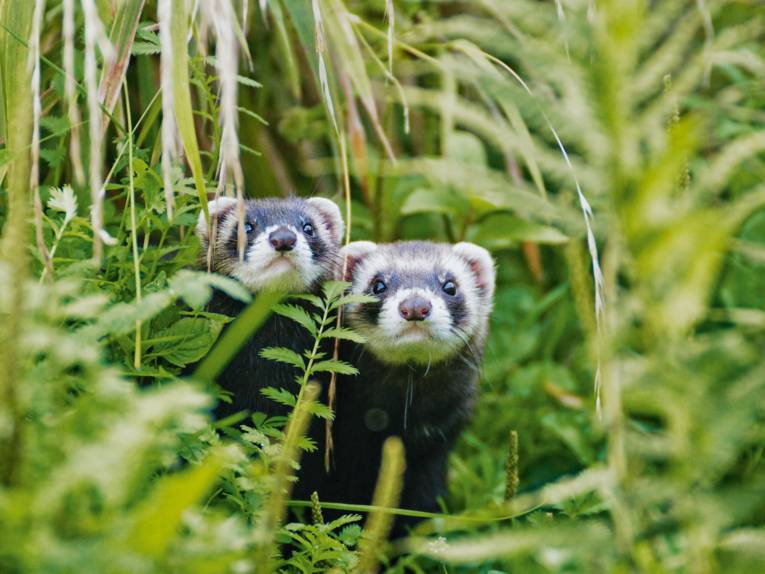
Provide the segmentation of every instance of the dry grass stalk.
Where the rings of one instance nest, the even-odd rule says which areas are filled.
[[[79,126],[82,122],[77,100],[74,57],[75,27],[75,9],[74,0],[63,0],[63,64],[65,73],[64,82],[65,97],[67,104],[67,113],[70,125],[70,158],[73,169],[75,182],[79,186],[84,185],[85,181],[84,169],[82,164]]]
[[[162,110],[161,139],[162,147],[161,160],[164,190],[168,220],[172,220],[174,207],[174,194],[172,176],[172,166],[177,157],[179,147],[177,129],[175,121],[173,85],[173,55],[171,29],[172,23],[172,0],[158,0],[157,12],[158,16],[160,41],[161,46],[160,79],[162,98],[161,106]]]
[[[98,15],[94,0],[82,0],[82,6],[85,17],[85,79],[89,117],[90,156],[89,175],[91,191],[91,218],[93,230],[93,258],[100,262],[103,252],[103,242],[113,241],[103,229],[103,214],[102,210],[105,193],[102,177],[102,146],[103,134],[100,121],[100,105],[98,95],[97,66],[95,50],[97,43],[105,62],[109,62],[114,56],[114,51],[104,32],[103,27]]]
[[[393,48],[394,42],[395,20],[395,14],[393,0],[386,0],[385,15],[388,21],[387,36],[388,66],[389,75],[393,75]]]
[[[229,190],[232,181],[237,200],[238,218],[238,242],[239,258],[243,261],[246,242],[243,189],[244,185],[244,178],[240,160],[239,142],[237,133],[238,117],[237,101],[238,87],[237,75],[238,71],[237,30],[238,24],[232,4],[225,0],[209,0],[204,5],[206,18],[211,22],[216,36],[216,68],[220,88],[221,146],[219,173],[219,184],[221,189]]]
[[[381,466],[372,504],[375,509],[368,516],[359,546],[359,561],[356,572],[360,574],[375,574],[379,568],[379,558],[383,545],[389,534],[393,523],[393,515],[384,510],[396,507],[399,502],[405,469],[404,445],[399,437],[392,437],[387,439],[383,446],[383,453]]]
[[[326,49],[325,35],[323,21],[320,6],[318,0],[312,0],[312,9],[314,17],[315,29],[315,42],[319,68],[319,76],[321,89],[336,135],[340,132],[328,79],[325,57]]]
[[[539,106],[540,112],[555,140],[574,182],[577,195],[585,224],[588,248],[592,265],[592,270],[594,282],[595,319],[598,335],[602,332],[605,310],[605,286],[603,273],[601,268],[597,244],[594,233],[594,215],[591,207],[583,192],[574,168],[566,150],[555,128],[544,110]],[[537,101],[534,94],[527,84],[511,67],[501,60],[493,56],[486,54],[489,59],[509,73],[535,101]],[[595,383],[596,411],[599,417],[602,418],[601,398],[599,344]]]
[[[34,217],[35,235],[37,247],[48,275],[52,277],[53,271],[51,258],[44,240],[43,229],[43,210],[39,187],[40,135],[41,102],[40,93],[40,34],[45,5],[45,0],[35,0],[35,7],[33,16],[31,36],[28,43],[29,47],[29,65],[31,69],[32,79],[31,83],[32,97],[33,121],[31,151],[30,186],[34,199]]]

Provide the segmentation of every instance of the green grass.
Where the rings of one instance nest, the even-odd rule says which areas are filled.
[[[454,1],[269,0],[227,10],[190,12],[188,2],[169,0],[169,24],[155,1],[93,1],[117,59],[104,62],[100,48],[87,54],[83,9],[75,0],[73,62],[67,63],[63,21],[68,2],[46,1],[40,39],[39,188],[29,178],[36,158],[30,56],[35,1],[0,0],[0,492],[0,572],[455,572],[756,572],[765,568],[765,373],[761,356],[765,337],[765,124],[763,88],[765,13],[759,4],[742,0]],[[395,505],[398,460],[392,455],[372,507],[286,499],[293,458],[310,445],[298,432],[307,415],[330,416],[312,401],[272,391],[272,398],[298,406],[292,423],[255,414],[243,420],[211,421],[207,412],[217,395],[206,383],[277,302],[259,298],[219,342],[218,335],[229,318],[203,310],[214,287],[246,302],[250,296],[235,282],[196,270],[200,247],[192,232],[205,198],[217,191],[254,197],[322,194],[342,205],[350,239],[473,241],[490,249],[498,262],[498,284],[476,413],[450,460],[450,494],[408,540],[385,545],[389,514],[416,515]],[[77,174],[94,159],[104,180],[102,236],[94,243],[92,166]],[[85,58],[95,62],[105,98],[99,101],[86,74]],[[225,43],[238,47],[238,68],[214,51]],[[203,359],[196,382],[178,379],[183,368]],[[318,504],[349,514],[325,524]],[[295,360],[272,348],[274,360]],[[307,384],[317,356],[303,370]],[[323,301],[326,325],[334,313]]]

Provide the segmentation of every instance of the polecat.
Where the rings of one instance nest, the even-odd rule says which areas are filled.
[[[208,209],[214,225],[211,270],[237,279],[255,293],[267,289],[279,289],[295,293],[317,293],[323,281],[332,278],[336,264],[344,225],[339,209],[332,201],[322,198],[274,200],[276,199],[246,200],[244,230],[248,237],[242,261],[239,257],[237,200],[227,197],[222,197],[208,203]],[[295,393],[299,390],[295,378],[298,373],[294,367],[260,357],[260,351],[266,347],[286,347],[300,354],[312,347],[314,340],[307,330],[289,318],[274,314],[247,342],[216,380],[219,386],[232,395],[232,403],[219,402],[214,415],[219,419],[240,411],[259,411],[271,416],[288,415],[290,409],[274,402],[262,395],[261,390],[266,387],[285,388]],[[207,309],[214,312],[236,317],[245,306],[217,290]],[[196,231],[202,243],[202,260],[206,266],[210,235],[204,215],[200,213]]]
[[[391,435],[400,435],[406,447],[406,470],[400,507],[428,511],[438,511],[437,499],[447,493],[447,459],[457,437],[471,415],[477,391],[478,368],[493,300],[495,273],[493,259],[485,249],[470,243],[452,245],[423,242],[406,242],[384,245],[356,241],[340,252],[347,257],[347,276],[353,293],[372,295],[379,300],[374,303],[350,305],[345,311],[347,322],[367,339],[366,345],[344,347],[342,357],[360,370],[358,377],[345,377],[338,380],[334,440],[334,469],[327,488],[321,494],[324,499],[369,505],[379,469],[382,443]],[[407,522],[398,520],[393,535],[403,534]]]

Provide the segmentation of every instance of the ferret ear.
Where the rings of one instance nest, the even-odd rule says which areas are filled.
[[[350,243],[340,250],[338,266],[336,273],[336,280],[352,281],[353,274],[355,269],[364,259],[377,250],[378,246],[374,242],[366,241],[358,241]],[[346,272],[344,278],[342,270],[344,259],[346,262]]]
[[[217,214],[219,218],[224,211],[236,205],[237,201],[235,198],[225,196],[221,196],[208,202],[208,210],[210,218],[212,218]],[[203,240],[207,240],[209,228],[205,219],[204,211],[200,210],[196,232],[197,236]]]
[[[339,207],[331,200],[321,197],[313,197],[306,200],[309,205],[318,213],[330,235],[332,240],[336,245],[341,242],[345,228]]]
[[[484,248],[472,243],[465,242],[461,242],[454,245],[452,249],[459,256],[466,261],[469,267],[476,279],[476,284],[484,297],[490,300],[493,296],[495,287],[495,263],[489,252]]]

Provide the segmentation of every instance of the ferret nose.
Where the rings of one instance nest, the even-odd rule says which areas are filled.
[[[295,233],[284,227],[282,227],[272,232],[269,236],[269,242],[277,252],[288,252],[292,250],[296,243],[297,237]]]
[[[403,300],[399,306],[399,314],[407,321],[423,321],[430,315],[432,308],[430,301],[420,296],[410,296]]]

